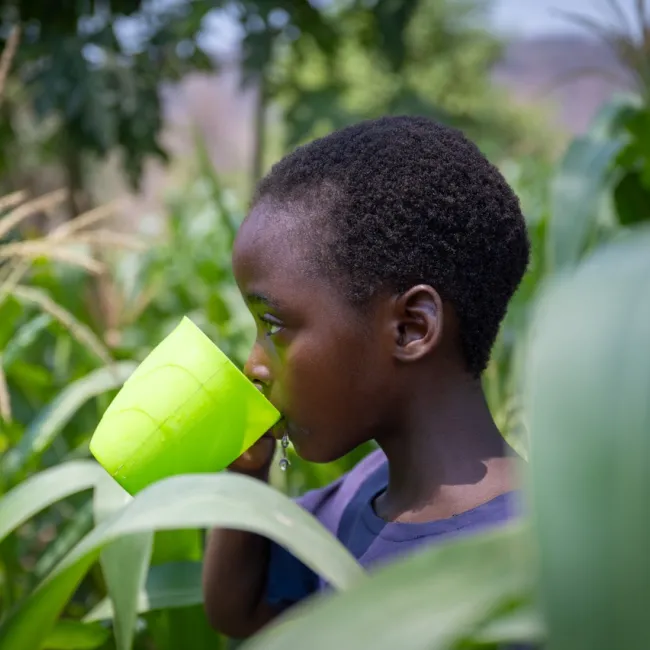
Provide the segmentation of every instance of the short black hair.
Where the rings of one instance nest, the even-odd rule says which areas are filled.
[[[316,252],[322,269],[336,274],[350,300],[361,305],[383,289],[402,291],[423,282],[435,288],[443,300],[453,305],[459,320],[461,344],[468,371],[478,378],[485,368],[510,300],[526,271],[531,247],[518,198],[498,170],[462,132],[423,117],[395,116],[360,122],[301,146],[277,163],[258,185],[252,205],[264,200],[287,206],[309,206],[311,232],[319,242]]]

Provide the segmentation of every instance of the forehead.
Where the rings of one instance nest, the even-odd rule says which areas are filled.
[[[239,230],[233,248],[232,265],[236,281],[243,296],[248,301],[262,301],[280,308],[285,315],[293,315],[297,320],[326,323],[331,332],[349,331],[351,326],[355,332],[367,325],[368,310],[361,311],[353,307],[346,298],[340,282],[336,280],[336,275],[324,271],[321,264],[313,261],[326,236],[308,215],[295,215],[261,206],[253,209]]]
[[[260,205],[253,208],[251,212],[240,228],[233,247],[233,271],[238,282],[248,283],[306,274],[307,269],[307,261],[309,249],[306,240],[304,229],[296,218],[289,214],[287,210]]]

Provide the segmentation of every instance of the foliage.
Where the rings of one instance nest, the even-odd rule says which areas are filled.
[[[64,190],[55,192],[27,201],[24,192],[17,192],[0,199],[0,316],[0,341],[3,350],[0,371],[0,385],[5,387],[0,400],[0,415],[9,424],[12,420],[12,398],[9,379],[34,369],[27,364],[29,357],[26,352],[44,331],[62,332],[69,344],[73,341],[96,363],[109,364],[112,358],[106,346],[93,330],[62,304],[48,286],[57,277],[51,275],[43,282],[44,271],[54,261],[81,273],[82,277],[104,274],[106,269],[93,252],[93,247],[99,244],[101,248],[119,247],[139,247],[138,240],[115,231],[90,229],[113,215],[112,206],[103,206],[54,228],[44,236],[18,238],[17,233],[20,227],[36,214],[48,214],[55,210],[67,198]]]
[[[138,184],[145,159],[148,155],[166,156],[157,139],[162,125],[159,85],[165,81],[177,80],[188,70],[210,68],[210,61],[197,44],[202,19],[210,5],[204,1],[156,3],[128,0],[123,2],[91,3],[70,3],[53,19],[50,5],[43,2],[17,2],[5,7],[0,16],[0,35],[12,24],[22,25],[23,38],[16,60],[17,76],[16,96],[8,96],[3,127],[11,130],[1,149],[0,171],[4,172],[21,159],[15,135],[27,111],[35,122],[50,125],[44,134],[43,149],[59,159],[67,171],[70,189],[77,191],[83,188],[83,156],[90,154],[101,159],[116,151],[121,152],[125,168],[131,181]]]
[[[137,186],[142,175],[144,162],[150,155],[166,160],[167,155],[158,138],[162,127],[161,85],[179,80],[188,71],[212,69],[216,62],[204,52],[202,36],[207,19],[217,10],[234,17],[242,31],[242,63],[244,84],[254,83],[260,87],[262,100],[266,102],[265,81],[269,68],[275,63],[277,44],[290,51],[304,52],[310,46],[332,61],[339,44],[338,24],[308,2],[249,0],[242,2],[196,0],[159,3],[140,0],[114,0],[101,3],[70,3],[52,20],[50,6],[43,2],[16,2],[5,5],[0,15],[0,37],[6,37],[12,24],[22,27],[23,40],[17,61],[18,74],[2,119],[0,173],[14,176],[25,156],[20,146],[27,136],[38,145],[37,163],[53,159],[62,165],[72,193],[72,210],[78,212],[77,197],[87,185],[84,162],[119,152],[130,182]],[[377,0],[374,14],[356,0],[345,9],[352,19],[362,12],[367,23],[364,44],[377,52],[385,52],[394,65],[400,65],[405,53],[403,32],[412,3]]]
[[[627,225],[647,220],[650,216],[650,139],[650,31],[650,15],[647,4],[642,0],[634,4],[630,19],[617,0],[610,0],[609,4],[615,23],[611,24],[570,13],[567,17],[602,43],[612,52],[619,64],[622,80],[634,93],[612,124],[612,129],[619,142],[616,164],[615,187],[613,199],[619,221]],[[612,71],[588,68],[578,70],[577,75],[609,75]]]
[[[133,545],[134,534],[158,530],[221,526],[257,532],[274,539],[288,548],[337,588],[344,588],[361,577],[362,571],[341,544],[314,519],[297,505],[272,488],[250,478],[229,474],[216,476],[186,477],[165,480],[142,492],[133,500],[125,498],[126,506],[116,509],[73,549],[32,595],[28,598],[4,620],[0,632],[0,648],[29,650],[39,646],[83,576],[97,558],[103,546],[118,552],[110,559],[115,568],[131,565],[140,555],[139,545]],[[113,597],[117,614],[123,598],[132,598],[129,580],[116,581]],[[109,481],[108,491],[116,489],[111,478],[102,473],[100,480]],[[37,612],[42,625],[33,626],[33,617]],[[5,499],[15,501],[20,497],[10,493]],[[130,640],[118,646],[122,648],[130,647]],[[21,506],[10,504],[10,508],[17,510]]]
[[[616,238],[629,227],[650,221],[650,202],[637,201],[637,187],[626,179],[635,174],[635,167],[630,167],[622,153],[630,150],[634,151],[645,146],[635,133],[624,128],[627,118],[649,109],[641,106],[637,97],[617,97],[601,108],[588,133],[574,138],[550,174],[542,166],[532,167],[537,178],[531,181],[526,164],[511,163],[503,170],[521,198],[528,223],[532,250],[531,266],[519,289],[512,300],[483,380],[489,404],[501,431],[520,455],[527,458],[526,425],[522,418],[521,389],[521,374],[523,366],[523,340],[521,334],[530,324],[531,309],[546,278],[562,271],[573,268],[602,244]]]
[[[332,55],[326,55],[313,43],[305,42],[301,47],[279,48],[278,63],[271,71],[269,92],[285,109],[286,146],[290,147],[355,121],[387,114],[424,114],[462,128],[493,157],[502,157],[505,152],[548,155],[551,141],[531,109],[521,110],[490,82],[491,70],[502,55],[502,43],[483,28],[486,20],[485,7],[473,0],[452,3],[428,0],[408,3],[392,2],[366,3],[365,8],[355,5],[353,11],[346,3],[339,11],[332,9],[330,19],[337,25],[338,47]],[[386,30],[377,32],[377,23]]]

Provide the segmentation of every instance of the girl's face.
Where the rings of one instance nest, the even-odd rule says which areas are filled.
[[[331,279],[309,272],[308,248],[288,215],[261,205],[255,208],[240,229],[233,250],[233,268],[237,284],[257,324],[257,337],[244,370],[249,379],[262,385],[264,393],[284,417],[277,434],[287,433],[301,457],[314,462],[331,462],[375,436],[379,430],[389,424],[391,408],[395,404],[393,342],[386,305],[376,304],[363,311],[357,310],[347,302]]]

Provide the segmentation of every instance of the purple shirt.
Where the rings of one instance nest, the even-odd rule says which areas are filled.
[[[437,543],[453,536],[476,532],[504,523],[516,514],[515,492],[504,494],[478,507],[447,519],[426,523],[388,523],[377,516],[372,505],[375,497],[388,486],[388,467],[385,455],[379,450],[370,454],[349,472],[327,487],[307,493],[296,501],[313,515],[333,534],[337,537],[366,569],[396,558],[421,546]],[[328,588],[323,580],[282,547],[272,542],[267,595],[270,602],[283,607],[291,606],[316,591]]]

